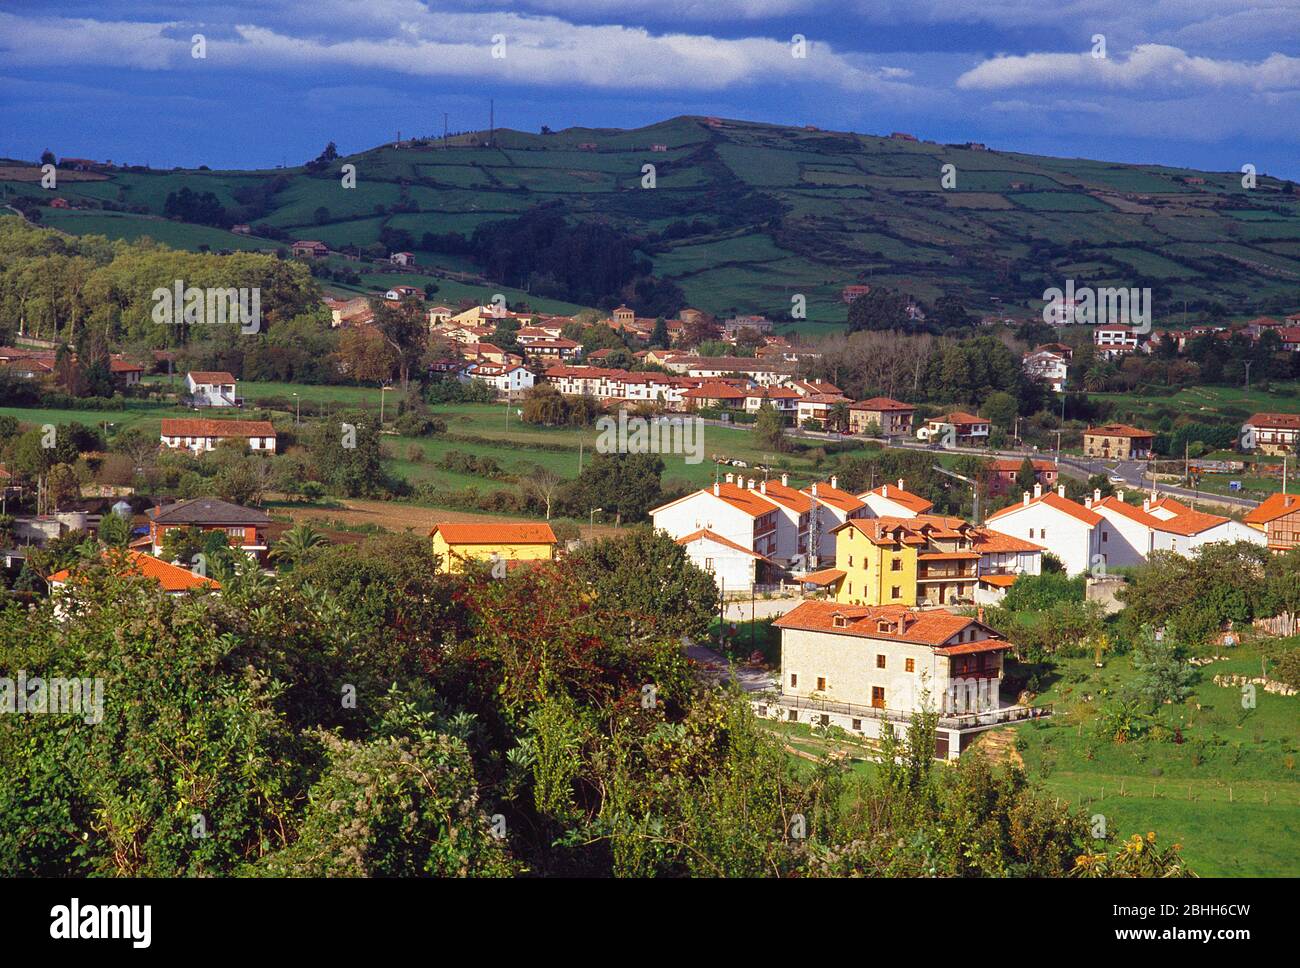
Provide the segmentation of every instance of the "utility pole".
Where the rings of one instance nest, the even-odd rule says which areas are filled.
[[[1253,362],[1254,361],[1248,360],[1244,361],[1245,373],[1245,391],[1249,393],[1249,382],[1250,368]]]
[[[448,115],[444,111],[444,124],[443,145],[443,149],[446,150],[448,146]]]
[[[982,523],[980,515],[980,503],[978,482],[970,478],[948,470],[939,465],[935,465],[932,469],[941,474],[961,481],[971,485],[973,502],[972,509],[972,516],[977,527]]]

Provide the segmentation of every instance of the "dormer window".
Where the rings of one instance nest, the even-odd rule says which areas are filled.
[[[893,627],[890,621],[881,619],[883,620],[878,621],[878,632],[887,633],[891,631]]]
[[[847,626],[848,622],[847,618],[843,615],[838,613],[833,616],[833,626],[837,628],[843,628]]]

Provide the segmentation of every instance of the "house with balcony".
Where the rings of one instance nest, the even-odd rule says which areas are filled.
[[[1282,553],[1300,546],[1300,496],[1282,493],[1275,493],[1245,515],[1243,519],[1244,524],[1264,537],[1267,546],[1273,553]]]
[[[915,408],[905,403],[886,397],[874,397],[869,399],[849,404],[849,432],[853,434],[862,434],[873,433],[878,436],[888,437],[899,436],[910,436],[912,432]]]
[[[878,738],[887,726],[901,732],[917,710],[938,713],[935,756],[954,760],[980,731],[1049,714],[1051,708],[1004,705],[1000,693],[1003,657],[1012,644],[980,619],[943,610],[918,611],[900,605],[858,606],[807,599],[772,623],[781,630],[780,694],[753,700],[756,712],[766,718],[825,726],[836,725],[858,736]]]
[[[810,548],[810,553],[815,551],[819,562],[833,560],[836,553],[836,541],[834,530],[851,519],[870,517],[871,513],[866,504],[856,496],[838,487],[839,481],[837,476],[831,476],[828,481],[815,482],[801,490],[812,501],[814,517],[810,526],[817,536]]]
[[[991,428],[990,422],[985,418],[960,411],[955,411],[926,420],[925,426],[918,431],[918,437],[945,446],[977,446],[987,444]]]
[[[1300,414],[1270,413],[1266,412],[1253,414],[1243,426],[1240,437],[1242,449],[1274,456],[1296,453],[1297,440],[1300,436]]]
[[[233,374],[225,371],[190,371],[185,375],[186,397],[191,407],[238,407],[242,402],[237,395],[237,382]]]
[[[1118,324],[1098,325],[1093,332],[1093,342],[1099,356],[1112,359],[1136,351],[1142,342],[1142,335],[1133,326]]]

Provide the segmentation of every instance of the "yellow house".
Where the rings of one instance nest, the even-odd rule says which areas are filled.
[[[557,539],[549,524],[523,522],[519,523],[437,523],[431,531],[434,553],[440,557],[439,570],[455,573],[462,570],[464,562],[468,560],[500,560],[508,566],[512,562],[554,560]]]
[[[803,582],[830,588],[839,604],[868,606],[898,605],[907,607],[934,606],[972,600],[977,579],[979,554],[972,545],[975,528],[957,518],[934,515],[919,515],[913,518],[853,518],[833,530],[836,537],[836,566],[804,577]]]

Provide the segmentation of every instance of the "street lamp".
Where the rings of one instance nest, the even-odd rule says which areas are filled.
[[[589,540],[594,540],[594,514],[603,511],[603,507],[598,507],[590,509],[589,522]]]
[[[300,397],[298,392],[293,392],[292,395],[295,400],[295,427],[300,423]],[[382,403],[381,408],[382,410]]]
[[[381,385],[381,402],[380,429],[382,430],[384,419],[384,408],[385,394],[393,389],[391,386]]]

